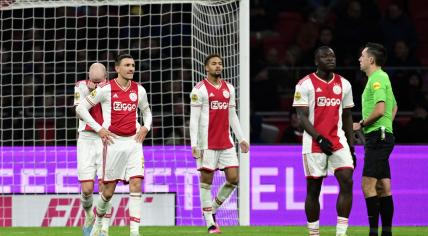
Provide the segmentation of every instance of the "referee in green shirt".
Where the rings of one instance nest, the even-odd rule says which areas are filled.
[[[389,158],[394,146],[394,140],[392,124],[397,111],[397,105],[388,75],[380,68],[386,63],[386,50],[382,45],[374,43],[368,43],[363,50],[359,59],[361,69],[369,77],[362,96],[362,115],[363,119],[358,123],[354,123],[354,130],[362,129],[366,139],[362,186],[365,197],[370,228],[369,236],[378,236],[378,222],[380,214],[382,221],[382,236],[388,236],[392,235],[391,230],[394,207],[391,191],[391,178],[389,162]]]

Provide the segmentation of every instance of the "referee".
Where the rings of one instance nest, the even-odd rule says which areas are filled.
[[[365,198],[370,228],[369,236],[378,236],[378,222],[380,213],[382,223],[382,232],[381,236],[388,236],[392,235],[391,228],[394,208],[391,190],[391,178],[389,162],[389,158],[394,146],[394,140],[392,124],[397,111],[397,105],[388,75],[380,68],[386,63],[386,50],[382,45],[374,43],[367,43],[359,59],[361,69],[369,77],[362,96],[362,115],[363,119],[358,123],[354,123],[354,130],[362,129],[366,139],[364,164],[362,182],[362,187]]]

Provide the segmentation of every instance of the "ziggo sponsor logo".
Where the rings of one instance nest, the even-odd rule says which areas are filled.
[[[340,105],[341,101],[340,99],[336,98],[330,98],[322,97],[318,97],[317,100],[317,106],[333,106]]]
[[[137,106],[136,104],[123,103],[118,101],[117,101],[113,103],[113,110],[118,111],[135,111]]]
[[[219,110],[228,109],[228,102],[227,102],[211,101],[210,106],[211,109],[214,110]]]

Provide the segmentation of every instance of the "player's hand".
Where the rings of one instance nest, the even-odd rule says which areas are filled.
[[[201,151],[196,147],[192,147],[192,155],[195,159],[199,159],[201,156]]]
[[[239,145],[241,149],[241,152],[244,153],[248,153],[249,149],[249,145],[247,141],[245,140],[244,140],[240,142]]]
[[[141,126],[135,137],[135,140],[140,143],[142,143],[144,140],[148,132],[148,130],[145,126]]]
[[[353,162],[354,169],[355,169],[357,165],[357,161],[356,156],[355,149],[352,145],[350,148],[350,150]]]
[[[104,143],[108,145],[115,143],[113,142],[113,138],[116,138],[116,136],[112,133],[106,129],[104,128],[102,128],[98,133],[98,134],[101,138],[103,142]]]
[[[326,138],[321,135],[319,135],[316,139],[322,151],[327,155],[332,155],[333,147],[332,148],[332,143]]]
[[[353,123],[353,131],[357,131],[361,129],[362,128],[360,123]]]
[[[86,84],[89,90],[92,91],[95,89],[96,89],[97,86],[98,85],[90,80],[88,80]]]

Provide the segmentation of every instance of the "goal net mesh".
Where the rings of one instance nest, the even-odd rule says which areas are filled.
[[[29,221],[28,226],[68,225],[73,226],[82,224],[82,210],[76,211],[80,189],[77,179],[76,142],[77,119],[73,105],[74,86],[77,81],[87,79],[88,66],[97,61],[107,66],[110,79],[114,78],[114,59],[119,53],[128,52],[134,57],[136,64],[134,79],[146,88],[153,113],[153,128],[144,143],[145,165],[145,178],[142,192],[159,194],[167,192],[175,193],[175,224],[180,225],[204,225],[199,201],[198,176],[195,162],[190,153],[188,127],[190,108],[189,94],[193,86],[205,76],[203,61],[208,54],[217,53],[223,55],[225,67],[223,77],[238,87],[239,65],[239,0],[186,1],[172,0],[126,1],[110,0],[98,1],[13,0],[0,2],[0,118],[0,195],[0,222],[0,226],[17,226],[20,218],[26,219],[16,213],[13,196],[18,195],[74,196],[65,206],[64,214],[50,214],[51,203],[41,203],[36,215],[40,215],[40,219]],[[238,225],[237,196],[236,191],[219,211],[217,217],[221,225]],[[223,172],[217,172],[213,184],[213,196],[224,181]],[[116,192],[128,193],[128,186],[119,185]],[[114,225],[127,224],[126,220],[112,220]],[[143,221],[151,216],[143,214]],[[115,207],[118,215],[120,206]]]

